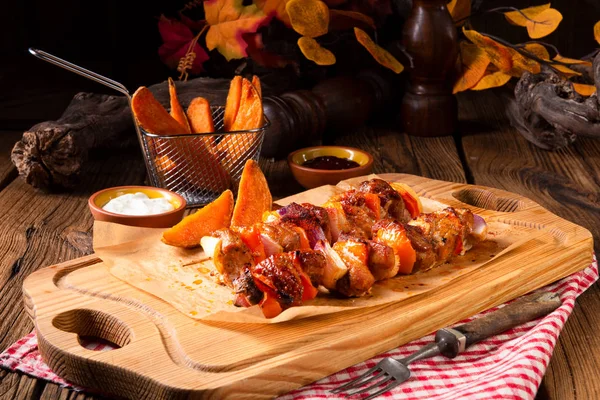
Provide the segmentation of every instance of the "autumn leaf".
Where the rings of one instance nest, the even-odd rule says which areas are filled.
[[[543,60],[549,60],[550,56],[548,51],[544,45],[537,43],[529,43],[524,46],[524,50]]]
[[[556,9],[551,8],[543,11],[530,20],[527,20],[526,25],[528,33],[531,38],[536,39],[544,37],[555,31],[563,18],[562,14]]]
[[[363,31],[359,28],[355,27],[354,29],[355,35],[358,41],[373,57],[379,64],[393,71],[398,74],[404,70],[404,66],[391,54],[386,50],[374,43],[370,36]]]
[[[525,72],[529,72],[533,74],[541,73],[541,67],[540,63],[515,51],[514,49],[508,48],[511,54],[513,65],[510,71],[507,72],[514,77],[519,77]]]
[[[256,32],[260,26],[266,23],[268,19],[264,12],[254,4],[247,6],[242,5],[242,0],[206,0],[204,4],[205,18],[210,27],[206,35],[206,45],[209,50],[217,49],[227,60],[242,58],[247,56],[246,48],[247,44],[242,38],[243,33]]]
[[[172,69],[176,69],[181,58],[185,56],[195,36],[188,26],[179,21],[161,16],[158,22],[158,27],[163,43],[158,51],[159,56],[162,62]],[[203,63],[210,58],[205,50],[195,42],[192,49],[196,55],[193,61],[192,66],[189,70],[190,73],[197,74],[203,71]]]
[[[575,76],[579,76],[583,75],[579,72],[573,70],[563,65],[559,64],[555,64],[551,66],[559,71],[564,77],[568,79],[569,78]]]
[[[598,21],[594,26],[594,36],[597,42],[600,44],[600,21]]]
[[[594,85],[575,83],[573,83],[573,87],[576,92],[583,96],[590,96],[596,92],[596,88]]]
[[[508,82],[511,78],[511,75],[500,71],[496,71],[481,78],[479,82],[473,87],[470,89],[477,91],[497,87],[502,86]]]
[[[460,55],[458,60],[459,74],[453,88],[453,94],[470,89],[478,83],[484,75],[489,64],[490,64],[490,60],[485,51],[479,47],[463,40],[460,44]]]
[[[289,0],[255,0],[255,4],[269,17],[273,16],[283,22],[286,26],[291,27],[290,19],[286,10],[286,6]]]
[[[314,38],[328,33],[329,19],[329,8],[322,0],[291,0],[286,4],[286,9],[293,29],[298,33],[304,36]]]
[[[547,4],[522,9],[518,11],[512,11],[504,13],[505,17],[509,23],[519,26],[526,27],[528,19],[532,19],[544,11],[550,8],[551,4],[547,2]]]
[[[329,27],[329,31],[338,30],[344,30],[356,27],[363,29],[377,29],[372,18],[362,13],[353,11],[331,9],[329,12],[330,16]]]
[[[524,56],[515,50],[496,41],[473,30],[468,30],[463,28],[463,32],[469,40],[481,48],[485,50],[492,64],[496,66],[499,70],[509,74],[512,76],[519,77],[526,71],[536,74],[541,71],[541,67],[539,63],[532,59]]]
[[[484,50],[487,54],[491,63],[495,65],[500,70],[504,72],[508,72],[513,68],[512,51],[507,47],[486,36],[482,35],[474,30],[468,30],[463,27],[463,34],[473,43]]]
[[[306,58],[314,62],[319,65],[330,65],[335,64],[336,60],[335,56],[332,52],[327,49],[323,48],[315,39],[308,37],[301,37],[297,42],[300,49]]]
[[[455,22],[463,21],[470,16],[471,12],[471,0],[453,0],[447,4],[447,8],[450,14]]]
[[[559,54],[557,54],[553,59],[553,61],[560,62],[567,64],[576,65],[583,65],[592,66],[592,62],[577,59],[567,58],[569,57],[564,57]]]

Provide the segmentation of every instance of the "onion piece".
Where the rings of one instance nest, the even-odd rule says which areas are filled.
[[[278,243],[268,236],[264,234],[260,234],[260,238],[265,250],[265,255],[267,258],[274,254],[282,253],[283,251],[283,247]]]
[[[205,254],[210,258],[214,258],[214,253],[220,251],[222,242],[220,238],[209,236],[205,236],[201,238],[200,243],[203,249]]]
[[[325,257],[326,261],[321,284],[328,289],[335,290],[337,281],[341,278],[348,272],[348,268],[337,252],[324,240],[320,240],[315,244],[314,250],[322,252]]]
[[[481,241],[485,240],[488,231],[488,227],[486,221],[480,216],[476,214],[473,214],[474,220],[473,227],[471,232],[471,236],[473,236],[477,241]]]

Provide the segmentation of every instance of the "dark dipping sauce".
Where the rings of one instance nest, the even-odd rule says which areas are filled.
[[[340,158],[335,156],[320,156],[306,161],[301,165],[308,168],[328,170],[341,170],[353,168],[361,166],[355,161],[344,158]]]

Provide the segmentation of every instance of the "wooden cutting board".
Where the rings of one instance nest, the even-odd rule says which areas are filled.
[[[290,391],[484,310],[512,299],[587,267],[592,261],[593,241],[591,233],[584,228],[558,217],[527,198],[497,189],[439,181],[406,174],[388,174],[380,176],[389,180],[400,180],[414,187],[420,195],[454,206],[470,208],[488,220],[496,220],[515,226],[548,233],[533,236],[530,241],[480,268],[459,277],[438,288],[393,304],[343,312],[273,324],[249,324],[197,321],[188,317],[163,301],[113,277],[98,258],[92,255],[42,269],[30,275],[24,283],[24,303],[35,325],[42,357],[56,373],[74,383],[112,395],[135,399],[154,398],[268,398]],[[118,349],[98,352],[86,349],[79,342],[79,336],[92,336],[106,339],[118,345]]]

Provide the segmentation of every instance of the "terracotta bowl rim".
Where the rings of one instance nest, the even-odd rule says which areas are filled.
[[[303,148],[291,152],[288,156],[288,164],[294,168],[310,173],[314,173],[332,175],[334,174],[359,172],[369,168],[374,162],[372,155],[365,151],[360,149],[348,146],[324,145],[322,146],[315,146]],[[360,153],[367,157],[367,161],[364,165],[360,165],[357,167],[345,169],[333,170],[328,170],[305,167],[293,161],[293,156],[299,153],[303,153],[315,149],[327,149],[329,148],[335,148]]]
[[[154,218],[168,216],[179,213],[186,208],[187,203],[184,197],[170,190],[152,186],[136,185],[122,185],[124,186],[109,187],[96,192],[89,197],[88,202],[89,207],[96,212],[109,216],[131,221],[143,219]],[[128,189],[138,189],[136,188],[160,192],[162,195],[166,193],[176,198],[180,201],[180,206],[172,210],[166,212],[148,215],[129,215],[110,212],[103,209],[95,203],[95,199],[100,195],[106,192]]]

